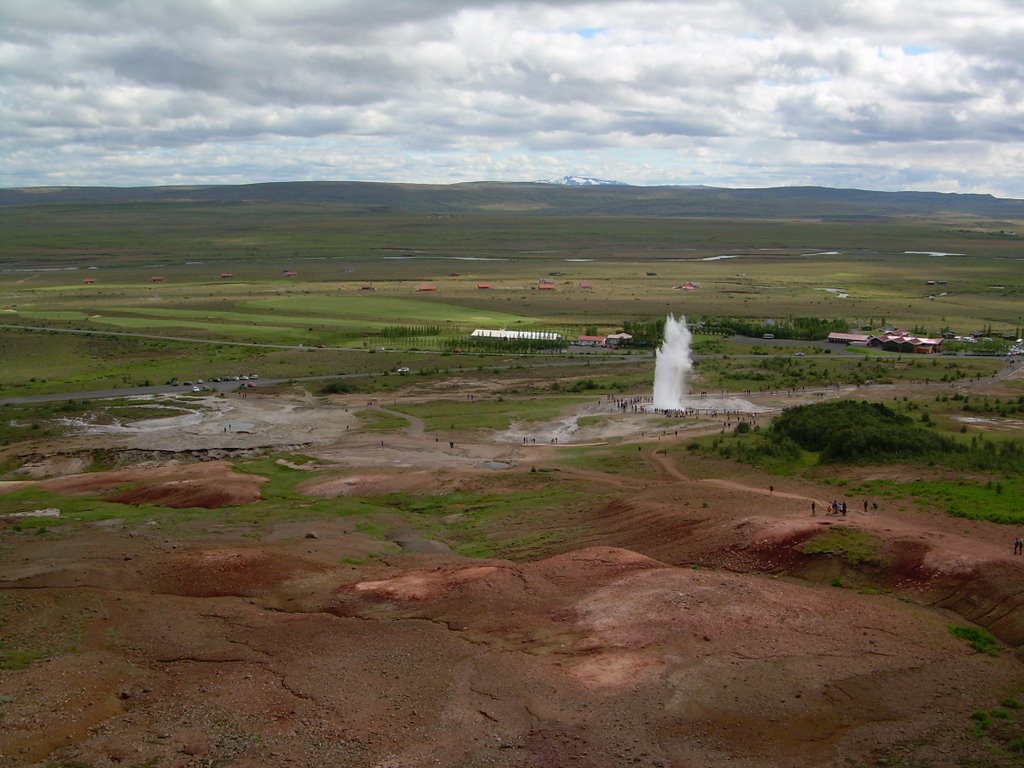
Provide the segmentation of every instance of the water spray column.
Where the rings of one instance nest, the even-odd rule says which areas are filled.
[[[660,410],[681,410],[685,408],[683,401],[687,391],[688,377],[692,368],[691,350],[692,335],[687,326],[684,315],[677,320],[670,314],[666,319],[663,344],[656,350],[656,360],[652,408]]]

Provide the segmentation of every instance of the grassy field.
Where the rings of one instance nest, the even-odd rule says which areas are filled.
[[[30,336],[0,327],[0,352],[15,363],[0,370],[0,387],[9,394],[118,386],[245,369],[282,376],[327,375],[341,370],[383,373],[399,361],[357,362],[351,357],[314,360],[302,352],[321,345],[369,351],[382,348],[439,354],[478,327],[554,331],[568,336],[619,331],[625,321],[649,321],[673,314],[767,320],[806,316],[841,320],[852,327],[887,323],[937,333],[942,329],[1018,334],[1024,325],[1016,239],[1004,236],[1011,224],[964,217],[879,219],[870,222],[764,220],[615,216],[542,216],[511,212],[449,216],[367,214],[368,209],[341,203],[141,203],[17,206],[0,210],[0,324],[94,332],[84,340],[57,333]],[[708,366],[703,373],[710,387],[734,389],[880,380],[891,376],[958,377],[966,371],[865,362],[856,369],[815,358],[797,364]],[[282,349],[189,343],[188,339],[289,347]],[[698,352],[733,351],[709,337],[698,344]],[[416,368],[446,368],[448,361],[435,357],[419,361]],[[430,329],[406,336],[394,331],[405,326]],[[538,290],[541,277],[554,282],[555,290]],[[136,336],[100,336],[103,331]],[[436,291],[416,290],[428,282]]]

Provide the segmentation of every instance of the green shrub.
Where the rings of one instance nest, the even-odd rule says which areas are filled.
[[[992,719],[988,712],[977,710],[971,714],[971,719],[975,721],[974,734],[976,736],[982,736],[992,727]]]
[[[989,633],[985,630],[977,627],[959,626],[950,626],[949,630],[953,636],[968,641],[971,648],[980,653],[984,653],[993,656],[998,656],[1000,652],[1000,646],[997,640]]]

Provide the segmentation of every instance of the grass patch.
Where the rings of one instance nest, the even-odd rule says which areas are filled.
[[[551,397],[534,399],[506,398],[468,403],[464,401],[442,400],[419,404],[401,404],[391,407],[397,411],[421,418],[429,431],[487,429],[498,431],[508,429],[514,421],[535,422],[552,420],[567,409],[589,398],[569,397]]]
[[[983,653],[992,656],[999,656],[1001,649],[1001,645],[992,635],[985,630],[977,627],[959,626],[950,626],[949,631],[953,636],[968,642],[971,648],[979,653]]]
[[[50,655],[46,649],[29,649],[7,650],[0,648],[0,669],[5,670],[20,670],[29,666],[34,662],[41,659],[46,658]]]
[[[201,509],[173,509],[149,505],[133,505],[114,503],[90,496],[65,496],[31,486],[16,489],[0,495],[0,514],[26,512],[39,509],[56,508],[61,511],[61,516],[56,518],[19,518],[12,528],[13,533],[45,531],[52,528],[111,519],[124,519],[126,523],[139,523],[153,520],[158,522],[170,516],[184,519],[200,514],[210,514],[210,510]],[[107,489],[101,493],[114,493],[117,489]]]
[[[461,491],[445,495],[425,496],[401,493],[378,497],[375,501],[402,513],[405,520],[415,523],[421,530],[450,542],[458,553],[470,557],[527,558],[545,554],[572,536],[569,527],[560,523],[566,513],[593,498],[582,489],[572,487],[562,480],[537,473],[521,479],[513,490],[497,489],[484,493]]]
[[[977,710],[971,714],[971,720],[974,721],[973,735],[980,737],[985,735],[990,729],[992,725],[992,717],[987,711],[981,710]]]
[[[800,548],[801,553],[809,555],[825,555],[838,558],[851,565],[879,565],[883,563],[883,558],[879,550],[879,541],[871,535],[842,526],[833,526],[829,531],[806,542]]]
[[[360,420],[362,428],[370,430],[378,430],[383,431],[404,429],[410,427],[410,422],[401,416],[393,413],[369,409],[356,412],[356,415]]]
[[[655,478],[659,471],[649,462],[641,458],[643,445],[630,444],[591,447],[567,447],[559,451],[556,458],[561,465],[573,468],[598,471],[610,475],[626,475],[639,478]]]
[[[849,494],[900,501],[912,500],[921,510],[938,509],[956,517],[1013,525],[1024,523],[1024,510],[1019,503],[1024,494],[1024,479],[1008,479],[997,481],[958,479],[954,481],[916,481],[909,483],[899,483],[883,480],[869,481],[850,488]]]

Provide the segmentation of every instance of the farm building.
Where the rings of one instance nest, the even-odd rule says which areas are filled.
[[[283,273],[285,277],[290,278],[296,277],[298,275],[297,271],[291,270],[284,270]]]
[[[477,290],[484,290],[492,288],[492,284],[488,282],[482,282],[477,284]]]
[[[868,334],[861,334],[835,332],[828,334],[827,343],[845,344],[857,346],[878,346],[878,341],[876,337]]]
[[[161,276],[152,276],[151,278],[151,282],[157,283],[158,282],[163,282],[165,277]]]
[[[605,342],[605,337],[603,336],[579,335],[573,343],[578,346],[582,346],[595,347],[604,346]]]
[[[672,287],[675,289],[687,291],[693,291],[697,290],[697,285],[692,282],[686,282]]]
[[[920,354],[928,354],[941,352],[942,338],[933,338],[917,337],[902,329],[885,333],[878,337],[878,341],[884,350],[890,351],[909,352]]]
[[[90,285],[95,284],[96,280],[95,278],[85,278],[83,282],[85,283],[83,284]]]
[[[219,275],[221,279],[229,279],[233,277],[233,274],[229,272],[223,272]]]
[[[548,277],[539,279],[538,284],[543,285],[554,285],[555,281]]]
[[[520,331],[500,329],[501,330],[479,329],[475,329],[470,335],[477,338],[518,339],[557,341],[561,340],[561,335],[555,332],[533,331]]]
[[[551,283],[545,283],[541,282],[537,287],[538,289],[543,290],[556,290],[555,284]]]
[[[437,290],[436,285],[429,283],[422,283],[417,286],[416,289],[417,292],[433,292]]]
[[[605,344],[608,346],[619,346],[631,340],[634,337],[630,334],[622,332],[623,333],[610,334],[605,337]]]
[[[594,284],[590,281],[581,281],[578,285],[579,288],[584,289],[592,289]]]
[[[842,333],[835,332],[828,335],[827,342],[832,343],[837,343],[861,346],[880,347],[887,351],[910,353],[925,354],[940,352],[943,338],[929,338],[916,336],[907,330],[894,328],[885,331],[878,335]]]

